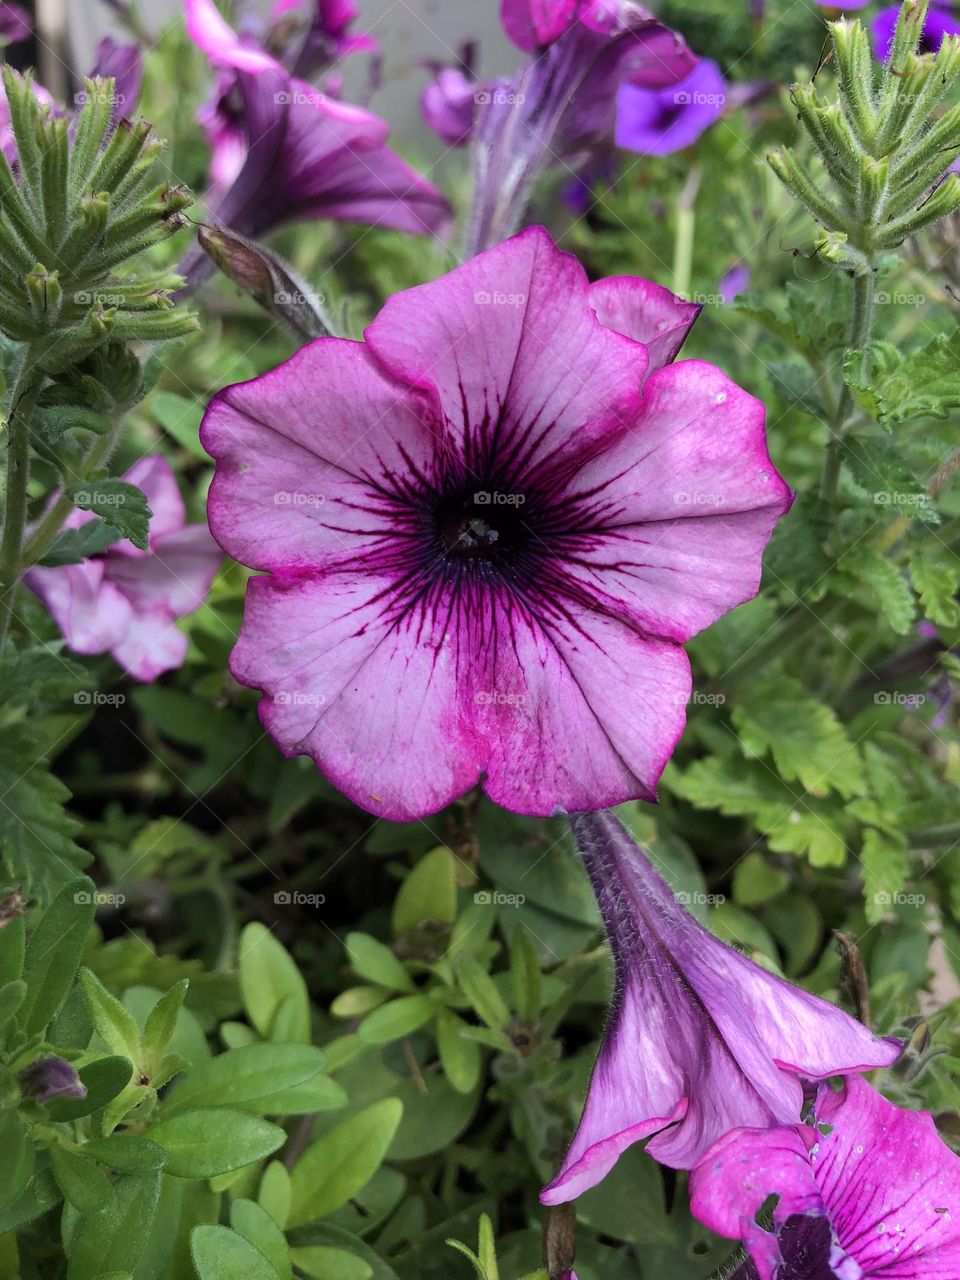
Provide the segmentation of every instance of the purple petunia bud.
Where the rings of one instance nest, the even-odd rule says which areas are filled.
[[[43,1055],[18,1073],[23,1094],[42,1104],[61,1098],[80,1100],[86,1096],[87,1091],[73,1066],[64,1059],[54,1055]]]

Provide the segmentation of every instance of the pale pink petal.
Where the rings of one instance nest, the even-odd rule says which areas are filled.
[[[278,63],[261,49],[244,44],[222,17],[212,0],[184,0],[186,28],[190,39],[203,50],[214,64],[220,66],[230,66],[242,71],[255,72],[279,67]]]
[[[184,662],[188,647],[187,636],[179,631],[169,614],[161,610],[154,613],[139,613],[133,617],[123,639],[112,647],[111,651],[115,659],[135,679],[150,683],[166,671],[179,668]]]
[[[123,594],[104,578],[103,560],[88,560],[81,563],[49,568],[36,567],[23,576],[25,584],[43,600],[71,649],[79,653],[91,655],[106,652],[121,640],[128,630],[132,616],[131,606]]]
[[[106,564],[106,578],[123,592],[138,614],[164,612],[174,619],[195,611],[204,600],[222,559],[222,553],[205,525],[189,525],[152,540],[152,554],[139,558],[107,555]]]
[[[202,425],[201,440],[219,464],[208,496],[208,518],[215,537],[226,551],[252,568],[309,573],[380,553],[390,556],[396,553],[395,527],[442,467],[443,429],[438,412],[424,395],[412,395],[383,374],[361,343],[321,338],[260,379],[227,388],[212,401]]]
[[[637,277],[621,276],[604,278],[590,285],[589,302],[605,326],[643,343],[648,348],[650,373],[673,361],[702,309],[700,304],[687,302],[662,286]]]

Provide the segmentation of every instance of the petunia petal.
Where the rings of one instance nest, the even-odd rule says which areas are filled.
[[[703,307],[699,304],[687,302],[662,286],[637,277],[621,276],[604,278],[590,285],[589,302],[605,326],[644,344],[649,352],[649,374],[674,360]]]
[[[138,613],[132,618],[124,638],[110,649],[114,658],[134,679],[150,683],[166,671],[179,668],[184,662],[188,647],[187,636],[179,631],[170,615],[162,610],[155,612]]]
[[[109,651],[126,636],[132,619],[132,608],[124,595],[105,578],[103,561],[88,560],[80,563],[52,568],[36,567],[24,575],[24,583],[43,600],[71,649],[82,654],[99,654]]]
[[[222,558],[222,553],[205,525],[190,525],[152,539],[152,555],[140,558],[107,554],[105,564],[106,580],[119,588],[132,604],[137,614],[163,612],[171,618],[179,618],[196,610],[205,598]]]
[[[522,487],[541,477],[542,464],[568,463],[635,418],[639,408],[639,390],[647,365],[646,349],[601,325],[589,303],[587,276],[575,258],[558,250],[543,228],[532,227],[436,281],[392,296],[366,332],[367,344],[396,379],[437,390],[469,473],[479,481],[495,476],[505,488]]]

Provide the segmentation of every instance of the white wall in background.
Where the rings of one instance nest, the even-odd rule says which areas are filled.
[[[457,44],[467,38],[479,39],[483,74],[504,74],[516,66],[520,55],[503,35],[499,21],[499,0],[359,0],[360,17],[356,29],[371,31],[377,37],[385,57],[384,84],[371,100],[369,106],[390,121],[399,142],[436,154],[443,148],[421,122],[417,100],[427,75],[418,66],[425,58],[452,61]],[[100,36],[116,29],[110,10],[99,0],[66,0],[68,34],[78,68],[92,65],[95,47]],[[179,0],[141,0],[141,11],[151,29],[159,30],[183,11]],[[346,96],[354,101],[364,92],[367,58],[362,55],[348,61]],[[255,7],[264,12],[270,5],[258,2]]]

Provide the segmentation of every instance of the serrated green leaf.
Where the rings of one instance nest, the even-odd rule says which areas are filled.
[[[744,752],[749,757],[760,757],[770,751],[782,777],[787,781],[798,780],[811,795],[824,796],[832,789],[848,798],[862,792],[865,784],[861,757],[833,711],[810,695],[800,681],[786,675],[758,680],[745,686],[732,713]]]
[[[100,554],[120,539],[120,531],[98,517],[85,523],[78,528],[62,530],[54,540],[38,563],[44,567],[57,567],[81,562],[89,558]]]
[[[898,515],[906,515],[929,524],[940,524],[940,518],[923,483],[891,440],[884,437],[849,437],[842,441],[840,448],[841,456],[849,468],[857,485],[867,493],[876,507]]]
[[[954,627],[960,624],[960,607],[956,598],[960,588],[960,558],[949,546],[939,545],[935,547],[923,548],[912,555],[910,563],[911,576],[920,599],[923,613],[928,620],[940,626]]]
[[[899,634],[905,634],[909,631],[915,615],[914,599],[907,578],[896,563],[884,556],[882,552],[873,547],[857,546],[844,554],[840,563],[840,582],[845,578],[866,586],[893,630]]]
[[[866,388],[856,387],[870,401],[864,405],[883,423],[898,423],[918,417],[946,418],[950,411],[960,406],[960,330],[949,334],[939,334],[923,346],[904,355],[889,343],[874,343],[866,351],[870,373]],[[845,371],[850,379],[862,363],[860,353],[850,353]]]
[[[905,838],[900,832],[882,831],[869,827],[865,832],[860,853],[863,881],[866,916],[870,923],[876,924],[890,912],[897,896],[901,894],[910,871],[909,848]]]
[[[135,486],[121,480],[109,479],[96,481],[84,481],[67,487],[66,494],[77,508],[82,510],[91,511],[141,550],[148,548],[149,524],[152,513],[144,493]]]

